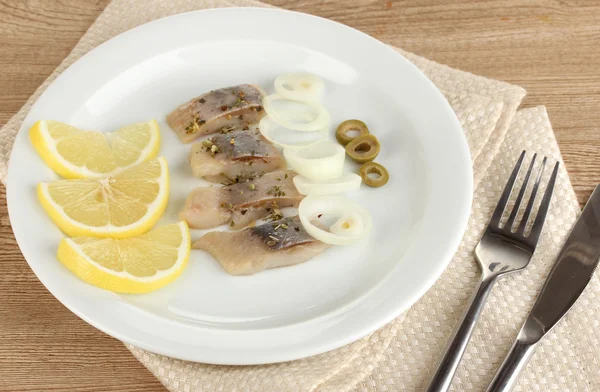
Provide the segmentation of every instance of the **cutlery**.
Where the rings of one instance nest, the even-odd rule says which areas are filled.
[[[448,390],[486,300],[495,282],[507,274],[524,269],[531,259],[539,239],[550,203],[558,171],[559,163],[557,162],[547,184],[545,192],[530,232],[526,234],[527,223],[531,217],[542,175],[547,160],[544,156],[520,224],[516,220],[538,154],[534,154],[517,197],[513,208],[506,223],[501,226],[501,220],[508,203],[526,153],[524,150],[517,161],[484,234],[475,250],[475,255],[482,272],[479,284],[472,297],[469,305],[445,350],[444,354],[427,389],[428,392],[439,392]],[[514,232],[513,227],[518,224]]]
[[[488,392],[511,391],[520,373],[525,367],[528,360],[532,355],[537,344],[570,309],[588,284],[598,264],[600,257],[600,184],[595,189],[562,248],[528,317],[522,327],[517,338],[504,361],[487,390]]]

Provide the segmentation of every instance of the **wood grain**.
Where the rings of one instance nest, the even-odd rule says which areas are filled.
[[[460,0],[441,2],[432,0],[408,1],[360,0],[346,2],[325,0],[268,0],[273,5],[326,17],[359,29],[381,40],[453,67],[520,85],[529,90],[523,106],[546,105],[569,172],[580,202],[584,202],[600,179],[600,16],[600,3],[593,1],[541,1],[512,0],[494,1]],[[3,187],[0,191],[0,345],[0,391],[164,391],[164,387],[130,355],[121,343],[103,334],[76,317],[51,296],[30,270],[16,245],[9,223]],[[107,4],[109,0],[0,0],[0,126],[5,123],[64,58]]]

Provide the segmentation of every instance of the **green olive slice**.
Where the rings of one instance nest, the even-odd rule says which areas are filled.
[[[380,150],[380,146],[379,142],[375,136],[370,134],[366,134],[357,137],[350,142],[346,146],[346,152],[350,157],[352,159],[358,163],[362,163],[369,162],[374,160],[378,154]]]
[[[365,123],[359,120],[352,119],[354,120],[347,120],[341,123],[338,127],[336,131],[336,138],[338,142],[344,146],[346,145],[354,139],[359,136],[369,134],[369,130]],[[359,134],[352,136],[347,134],[352,131],[357,131]]]
[[[388,172],[385,167],[378,163],[374,162],[368,162],[363,164],[360,168],[360,175],[363,180],[365,184],[371,187],[380,187],[386,184],[389,180],[389,176]],[[372,178],[369,174],[375,174]]]

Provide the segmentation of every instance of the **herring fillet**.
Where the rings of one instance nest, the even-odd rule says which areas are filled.
[[[192,146],[189,159],[192,172],[194,176],[204,178],[209,181],[222,183],[234,179],[245,179],[259,176],[265,173],[284,168],[286,164],[282,155],[268,140],[263,137],[259,131],[255,130],[240,130],[216,135],[202,142],[196,143]]]
[[[297,191],[293,182],[293,177],[297,174],[290,170],[282,170],[269,173],[249,181],[222,187],[200,187],[193,190],[188,197],[180,214],[181,219],[185,220],[191,228],[200,229],[209,229],[229,222],[231,228],[240,229],[257,220],[274,213],[276,209],[287,207],[297,207],[304,196]]]
[[[252,227],[236,232],[211,232],[206,234],[193,244],[193,248],[207,251],[219,262],[226,272],[232,275],[250,275],[266,269],[289,266],[307,261],[321,253],[331,246],[312,238],[304,229],[298,217],[294,216]]]
[[[217,89],[194,98],[172,111],[167,117],[167,122],[183,143],[189,143],[201,136],[217,132],[224,128],[232,128],[241,129],[246,125],[258,123],[265,114],[262,105],[262,100],[265,94],[261,88],[255,85],[247,84],[240,85]]]

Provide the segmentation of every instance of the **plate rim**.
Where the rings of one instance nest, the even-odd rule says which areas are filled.
[[[76,306],[69,299],[59,295],[41,279],[35,267],[29,262],[17,237],[16,231],[13,227],[18,246],[38,279],[54,297],[72,312],[91,325],[109,335],[122,341],[155,353],[184,360],[214,364],[237,365],[265,364],[283,362],[320,354],[343,346],[353,342],[382,327],[411,307],[427,292],[448,266],[459,245],[466,228],[472,205],[473,191],[473,173],[470,154],[466,138],[459,121],[450,105],[439,89],[425,75],[420,69],[390,46],[352,27],[321,17],[304,13],[274,8],[250,7],[231,7],[206,9],[177,14],[154,20],[127,30],[107,40],[83,55],[64,70],[51,82],[33,104],[24,119],[18,133],[27,132],[25,128],[26,119],[43,97],[47,89],[64,77],[72,67],[93,54],[102,51],[116,40],[133,33],[137,30],[158,23],[163,23],[167,20],[199,14],[238,12],[259,12],[291,14],[303,17],[319,19],[324,23],[336,25],[368,38],[372,44],[384,47],[421,75],[424,83],[429,84],[431,90],[443,101],[453,123],[451,127],[459,131],[462,158],[469,163],[463,166],[461,174],[465,187],[463,193],[467,195],[457,207],[460,216],[453,228],[454,232],[435,271],[430,276],[403,306],[396,306],[394,312],[388,312],[387,317],[381,317],[377,322],[373,322],[352,334],[347,334],[342,338],[328,344],[322,343],[316,348],[302,350],[298,349],[293,353],[273,354],[267,355],[268,359],[257,356],[250,358],[238,358],[234,360],[212,359],[199,356],[180,355],[169,350],[164,350],[105,326],[95,320]],[[14,155],[12,153],[8,163],[6,185],[8,213],[11,224],[14,228],[11,206],[16,197],[9,187],[11,180],[11,169]]]

